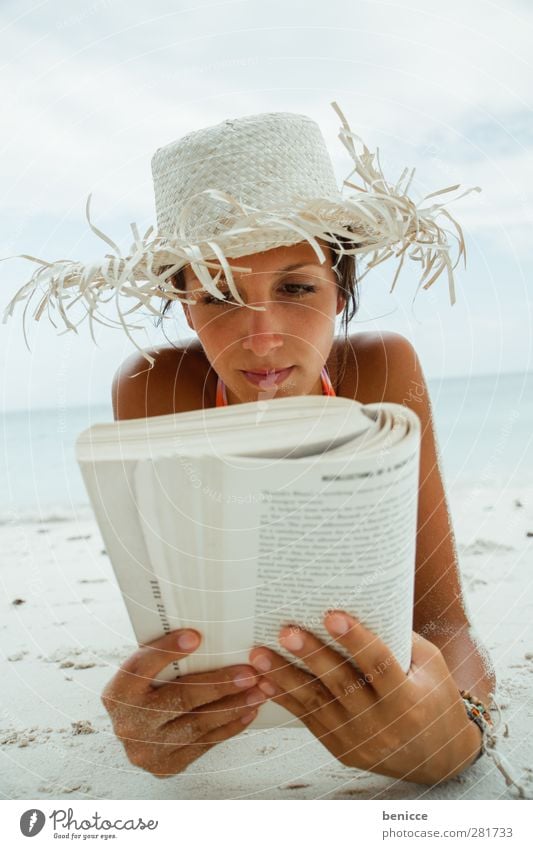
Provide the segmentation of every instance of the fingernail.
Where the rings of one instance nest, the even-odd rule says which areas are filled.
[[[304,646],[304,639],[302,635],[297,633],[289,632],[282,632],[280,635],[280,639],[283,645],[290,650],[301,650]]]
[[[256,688],[255,688],[246,696],[246,704],[251,705],[259,704],[265,701],[265,695]]]
[[[256,681],[256,677],[244,671],[238,671],[233,678],[233,682],[237,687],[245,689],[250,687],[254,685]]]
[[[244,715],[241,719],[241,723],[243,724],[247,724],[249,723],[256,717],[257,713],[255,710]]]
[[[338,613],[335,613],[327,617],[326,623],[329,630],[336,635],[340,635],[344,634],[352,627],[346,616]]]
[[[177,642],[180,649],[185,650],[190,650],[196,647],[199,643],[199,639],[196,633],[192,631],[184,631],[179,635]]]
[[[266,672],[270,670],[272,666],[271,662],[269,658],[266,654],[260,654],[255,656],[253,660],[251,658],[251,664],[257,669],[261,672]]]
[[[268,696],[272,696],[276,694],[277,690],[270,682],[266,680],[262,680],[262,681],[258,683],[258,686],[261,690],[264,693]]]

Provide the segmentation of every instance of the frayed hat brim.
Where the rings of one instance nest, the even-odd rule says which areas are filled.
[[[327,259],[318,240],[328,243],[338,256],[367,257],[366,268],[357,280],[393,256],[398,262],[390,291],[394,289],[406,256],[422,265],[418,288],[428,289],[443,273],[447,274],[450,303],[455,304],[454,270],[461,258],[466,262],[466,250],[462,229],[446,208],[447,202],[438,203],[433,199],[461,188],[455,185],[433,192],[416,204],[407,193],[415,172],[405,169],[394,186],[386,181],[379,162],[379,150],[373,155],[363,143],[363,153],[357,154],[356,145],[363,142],[350,129],[339,107],[333,103],[343,123],[339,136],[353,160],[355,166],[343,183],[343,189],[354,189],[356,194],[334,198],[308,198],[289,209],[257,209],[224,192],[208,189],[202,192],[227,209],[226,223],[193,243],[177,231],[171,238],[155,235],[151,226],[141,238],[136,224],[130,224],[134,241],[124,257],[115,242],[92,223],[90,216],[91,194],[86,203],[86,214],[90,229],[114,251],[95,264],[63,260],[49,262],[26,254],[3,259],[23,258],[38,265],[30,279],[18,290],[5,309],[3,323],[11,316],[17,303],[26,301],[23,317],[23,334],[28,346],[25,324],[27,310],[34,295],[42,293],[32,317],[38,321],[45,311],[55,327],[52,314],[56,309],[66,331],[75,331],[87,317],[94,342],[93,320],[110,327],[121,327],[151,365],[155,361],[135,341],[130,332],[140,327],[125,320],[142,307],[158,317],[162,313],[152,305],[153,299],[178,299],[186,303],[192,302],[174,289],[170,277],[189,264],[203,288],[216,298],[223,298],[210,271],[221,272],[235,300],[244,305],[233,279],[233,271],[247,270],[245,263],[228,261],[261,251],[308,241],[321,263]],[[75,323],[67,313],[79,301],[85,308],[85,314]],[[110,319],[101,309],[114,300],[118,319]],[[450,236],[457,244],[456,258],[452,264]],[[471,187],[458,197],[482,190],[478,187]],[[352,182],[354,172],[361,178],[363,186]],[[437,221],[442,217],[453,229],[447,229]],[[131,305],[125,309],[124,298]]]

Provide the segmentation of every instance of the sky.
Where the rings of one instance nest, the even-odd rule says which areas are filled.
[[[131,221],[143,231],[156,222],[150,164],[154,151],[190,131],[248,114],[275,111],[301,112],[318,121],[330,150],[339,186],[351,170],[351,160],[338,138],[339,122],[330,102],[338,101],[352,128],[372,151],[378,148],[385,176],[394,183],[405,167],[416,168],[412,195],[417,199],[447,186],[482,187],[447,207],[464,229],[468,261],[455,269],[457,302],[450,306],[446,276],[414,299],[419,266],[405,267],[393,293],[389,292],[395,264],[383,264],[361,281],[361,308],[352,323],[351,332],[392,330],[404,334],[414,344],[428,379],[533,370],[531,284],[533,265],[533,72],[532,68],[533,6],[524,0],[449,2],[430,0],[338,0],[297,2],[293,0],[230,0],[226,2],[144,2],[120,0],[36,2],[3,0],[0,8],[1,91],[3,119],[0,165],[1,228],[0,258],[26,253],[44,259],[96,260],[109,250],[90,230],[84,213],[87,196],[92,193],[92,221],[126,251],[131,243]],[[75,333],[64,333],[56,313],[54,327],[45,315],[37,322],[27,314],[29,351],[22,336],[22,305],[0,327],[0,406],[5,410],[109,403],[112,374],[135,348],[121,331],[96,325],[96,345],[85,321]],[[134,336],[141,348],[187,340],[191,335],[178,306],[164,334],[148,316]],[[20,258],[0,262],[0,319],[9,300],[31,275],[34,265]]]

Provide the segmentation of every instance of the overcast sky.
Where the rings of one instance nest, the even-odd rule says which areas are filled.
[[[394,183],[405,166],[417,167],[413,194],[418,197],[453,184],[482,187],[449,207],[464,229],[468,249],[467,266],[456,268],[457,303],[450,307],[445,277],[414,300],[418,267],[404,270],[393,294],[388,294],[395,266],[385,263],[361,282],[362,303],[352,331],[396,330],[414,341],[427,377],[533,370],[531,291],[533,260],[533,73],[532,69],[533,7],[527,0],[469,1],[416,0],[389,2],[350,0],[232,0],[228,2],[140,2],[133,0],[35,2],[2,0],[0,15],[2,138],[0,193],[2,200],[1,257],[24,253],[47,259],[96,259],[109,250],[89,229],[85,216],[86,197],[92,192],[92,221],[126,250],[130,242],[130,221],[143,230],[156,222],[149,162],[154,151],[185,133],[229,118],[266,111],[302,112],[318,120],[332,154],[339,185],[352,167],[338,136],[338,119],[329,102],[337,100],[352,127],[372,150],[379,146],[384,173]],[[1,402],[3,409],[48,407],[108,402],[113,371],[134,348],[121,332],[96,325],[97,348],[85,322],[76,334],[59,335],[46,318],[27,321],[31,352],[24,346],[20,307],[6,324],[0,324]],[[1,314],[10,297],[30,276],[34,266],[22,259],[0,263]],[[166,341],[149,319],[135,337],[142,347]],[[187,338],[186,323],[177,319],[167,331],[172,340]]]

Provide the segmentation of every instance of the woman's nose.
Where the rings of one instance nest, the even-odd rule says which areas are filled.
[[[283,345],[283,341],[282,334],[279,330],[279,320],[276,319],[275,312],[270,305],[257,303],[256,306],[265,306],[264,310],[255,310],[244,308],[245,318],[245,327],[243,330],[243,348],[251,351],[258,356],[262,356],[266,355],[275,349]]]

